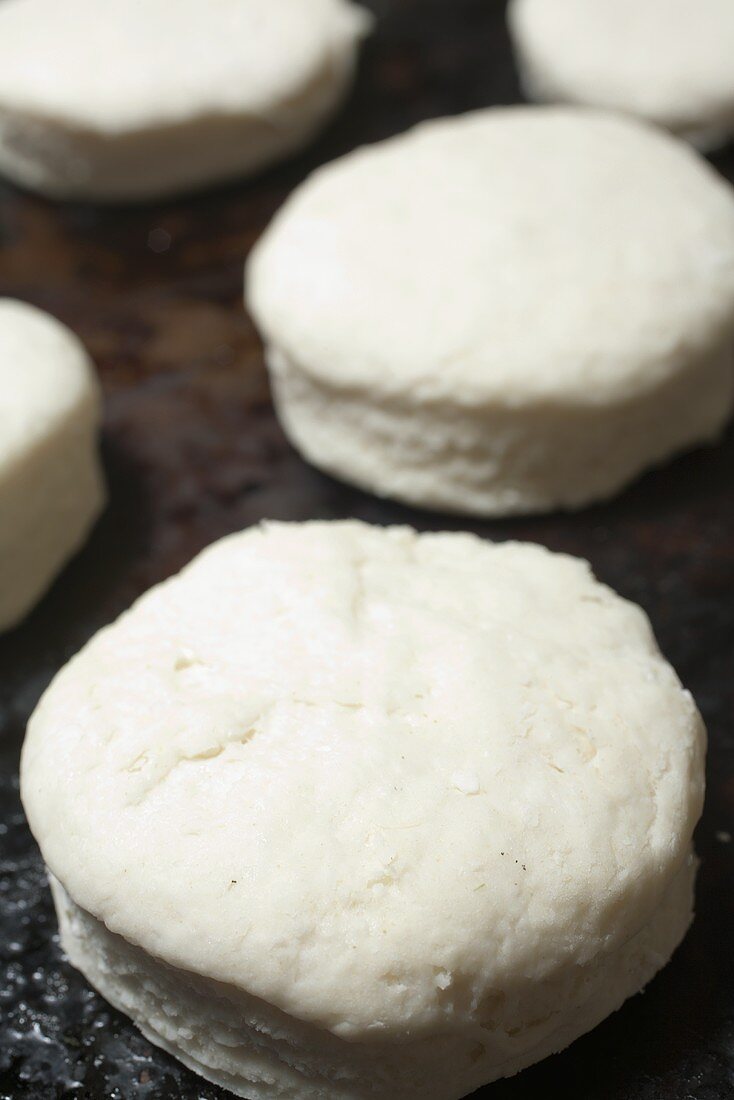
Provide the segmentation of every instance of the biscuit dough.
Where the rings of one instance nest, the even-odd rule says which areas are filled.
[[[530,98],[542,101],[587,104],[636,114],[681,135],[705,150],[724,144],[734,132],[734,70],[730,59],[734,45],[734,5],[728,0],[522,0],[510,0],[508,21],[524,86]]]
[[[351,81],[359,42],[370,24],[366,13],[348,0],[153,0],[15,0],[0,4],[0,171],[23,186],[57,198],[108,201],[145,200],[250,174],[304,145],[334,112]]]
[[[614,494],[647,468],[719,434],[731,411],[734,386],[734,191],[690,147],[638,121],[585,109],[519,107],[487,110],[423,124],[404,135],[367,147],[318,170],[289,198],[250,255],[246,300],[265,342],[275,401],[285,432],[308,460],[329,473],[384,496],[427,507],[488,516],[578,507]]]
[[[91,362],[77,338],[56,320],[32,306],[10,299],[0,299],[0,631],[16,625],[38,600],[65,563],[81,545],[102,508],[105,495],[97,451],[97,436],[101,414],[99,389]]]
[[[218,542],[93,639],[53,681],[31,720],[22,758],[22,798],[53,880],[64,944],[74,964],[151,1038],[204,1076],[251,1100],[365,1100],[369,1097],[452,1100],[565,1046],[642,988],[669,957],[690,923],[695,866],[690,841],[702,805],[704,730],[695,705],[660,654],[644,613],[595,581],[586,563],[522,543],[495,545],[464,534],[426,534],[349,523],[266,524]]]

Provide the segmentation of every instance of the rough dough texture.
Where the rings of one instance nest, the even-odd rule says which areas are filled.
[[[731,410],[734,385],[734,193],[690,147],[633,119],[580,109],[520,107],[488,110],[422,125],[404,135],[358,151],[314,173],[290,198],[258,244],[249,260],[247,302],[265,340],[277,408],[289,438],[316,466],[363,487],[410,503],[483,516],[577,507],[615,493],[644,469],[719,433]]]
[[[304,144],[327,119],[343,97],[352,76],[358,43],[368,27],[367,13],[347,0],[152,0],[22,0],[6,0],[0,7],[0,171],[24,186],[55,197],[109,201],[146,199],[250,174]]]
[[[207,1077],[250,1099],[359,1100],[369,1097],[450,1100],[565,1046],[638,991],[667,960],[690,922],[694,865],[690,845],[703,797],[704,729],[694,704],[658,651],[645,614],[595,581],[586,563],[527,544],[494,545],[462,534],[427,534],[348,523],[264,526],[220,541],[99,635],[56,677],[31,720],[22,758],[22,795],[29,821],[53,876],[64,944],[75,964],[151,1038]]]
[[[510,0],[508,19],[523,83],[529,96],[542,101],[587,104],[634,113],[685,137],[707,150],[723,143],[734,133],[734,70],[731,57],[734,44],[734,5],[728,0]]]
[[[14,626],[31,609],[72,554],[80,547],[103,505],[105,495],[97,451],[97,434],[100,418],[100,397],[93,366],[78,339],[56,320],[28,304],[0,298],[0,541],[0,631]]]

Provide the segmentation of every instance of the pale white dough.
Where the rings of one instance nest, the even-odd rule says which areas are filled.
[[[205,1076],[252,1100],[451,1100],[565,1046],[637,992],[667,960],[690,924],[695,863],[690,840],[702,806],[704,730],[694,703],[661,656],[644,613],[595,581],[586,563],[527,544],[495,545],[464,534],[428,534],[347,523],[265,524],[217,543],[90,642],[52,683],[31,720],[20,766],[24,807],[51,873],[64,943],[73,963],[151,1038]]]
[[[78,338],[56,320],[28,304],[0,298],[0,631],[14,626],[38,600],[65,563],[80,546],[101,509],[105,496],[97,452],[97,434],[100,418],[100,398],[94,370]]]
[[[515,107],[425,123],[404,135],[358,151],[317,171],[290,197],[250,256],[247,302],[264,338],[279,417],[292,441],[316,466],[365,488],[419,505],[486,516],[576,507],[613,494],[646,468],[719,433],[731,411],[734,386],[734,191],[687,145],[638,121],[585,109]]]
[[[357,47],[369,24],[365,11],[346,0],[150,0],[13,0],[0,4],[0,172],[24,186],[55,197],[106,201],[147,199],[252,173],[303,145],[329,117],[345,93],[354,70]]]
[[[586,104],[633,113],[678,133],[705,150],[725,143],[734,132],[734,4],[729,0],[509,0],[508,21],[525,90],[530,97],[541,101]]]

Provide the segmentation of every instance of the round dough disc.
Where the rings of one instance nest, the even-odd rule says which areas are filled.
[[[729,0],[509,0],[508,20],[523,83],[530,98],[542,101],[586,104],[633,113],[680,134],[706,150],[725,143],[734,132],[734,67],[731,62],[734,45],[734,4]]]
[[[112,201],[143,200],[247,175],[305,144],[336,108],[351,81],[358,43],[368,28],[368,15],[349,0],[65,0],[6,0],[0,7],[0,171],[19,184],[55,197]]]
[[[630,118],[581,109],[514,107],[425,123],[399,137],[364,148],[317,171],[290,197],[254,250],[248,269],[248,305],[264,337],[277,407],[289,438],[316,466],[365,488],[421,506],[485,515],[576,507],[612,494],[646,468],[719,432],[732,407],[734,314],[734,192],[689,146]]]
[[[586,563],[527,544],[490,544],[466,534],[425,534],[347,522],[265,526],[223,539],[100,634],[57,676],[32,718],[22,757],[22,794],[29,821],[53,876],[66,949],[95,985],[158,1042],[209,1078],[248,1098],[451,1100],[561,1048],[639,991],[669,957],[690,922],[694,865],[689,846],[702,803],[704,732],[696,707],[660,654],[644,613],[595,581]]]

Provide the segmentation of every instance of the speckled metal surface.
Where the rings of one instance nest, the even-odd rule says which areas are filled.
[[[242,259],[283,198],[310,169],[357,144],[395,133],[421,118],[519,98],[498,0],[374,0],[379,29],[367,48],[355,95],[331,130],[301,158],[248,184],[167,205],[108,211],[53,205],[0,186],[0,294],[26,298],[54,312],[82,336],[99,365],[106,395],[105,460],[111,487],[111,504],[88,545],[22,628],[0,639],[0,1100],[50,1100],[54,1098],[207,1098],[223,1096],[155,1049],[87,987],[62,958],[42,865],[23,818],[17,791],[18,756],[25,723],[45,683],[91,634],[122,611],[138,594],[180,567],[207,542],[261,518],[358,517],[377,522],[409,522],[421,528],[470,527],[491,538],[528,538],[590,559],[599,576],[648,610],[664,650],[698,700],[710,730],[709,796],[697,840],[702,860],[696,925],[671,964],[646,992],[569,1050],[512,1080],[482,1091],[496,1100],[562,1096],[565,1100],[721,1100],[734,1094],[734,850],[728,835],[734,832],[734,435],[644,478],[618,500],[576,515],[473,525],[381,502],[316,474],[289,449],[272,415],[259,343],[241,304]],[[718,167],[734,181],[734,150],[717,158]]]

